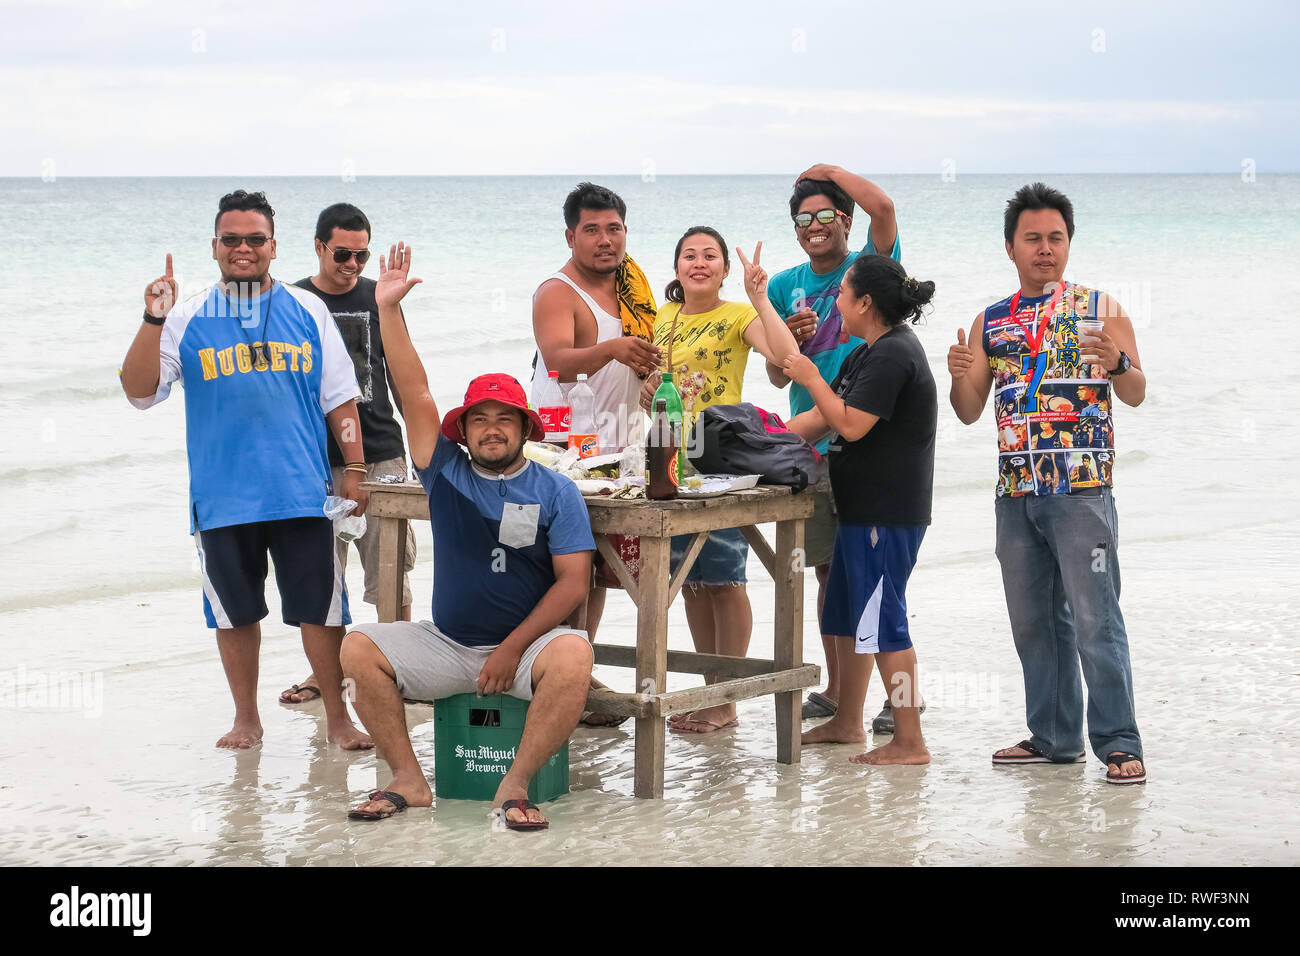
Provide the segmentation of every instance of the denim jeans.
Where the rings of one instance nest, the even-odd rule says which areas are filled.
[[[1054,760],[1070,762],[1082,751],[1083,707],[1081,677],[1088,687],[1087,719],[1090,748],[1102,760],[1115,751],[1143,754],[1135,716],[1128,642],[1119,605],[1120,573],[1117,555],[1117,517],[1110,489],[1099,495],[1004,496],[996,501],[997,555],[1000,561],[1012,632],[1024,675],[1027,721],[1033,745]]]

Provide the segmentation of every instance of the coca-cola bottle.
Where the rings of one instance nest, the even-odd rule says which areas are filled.
[[[545,430],[545,441],[558,443],[567,446],[570,427],[571,413],[569,402],[565,398],[559,380],[558,371],[551,370],[535,397],[535,402]]]

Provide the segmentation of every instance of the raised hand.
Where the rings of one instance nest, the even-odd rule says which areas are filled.
[[[973,350],[966,344],[965,330],[959,328],[957,332],[957,343],[951,346],[948,355],[948,368],[951,376],[955,379],[962,378],[973,363],[974,357]]]
[[[378,257],[380,272],[375,291],[376,301],[379,306],[396,306],[415,285],[423,281],[419,278],[409,279],[408,275],[411,264],[412,247],[400,242],[391,247],[386,264],[382,254]]]
[[[807,169],[796,178],[796,183],[805,179],[810,179],[822,181],[834,181],[835,174],[839,171],[839,167],[828,164],[815,164]]]
[[[155,318],[164,318],[175,304],[178,294],[178,287],[173,275],[173,266],[172,255],[168,252],[165,259],[165,274],[154,281],[145,289],[145,308],[148,313]]]
[[[756,302],[761,298],[765,298],[768,280],[767,272],[760,265],[762,241],[758,241],[755,248],[752,262],[747,258],[740,247],[736,247],[736,253],[744,268],[744,279],[746,291],[752,302]]]

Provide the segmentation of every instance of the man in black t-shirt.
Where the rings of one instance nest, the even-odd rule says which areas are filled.
[[[368,482],[388,475],[405,479],[408,474],[401,428],[394,415],[395,387],[390,400],[390,378],[385,361],[375,294],[375,280],[360,276],[369,257],[370,221],[358,207],[340,202],[323,210],[317,221],[315,249],[319,262],[318,274],[294,283],[320,297],[331,313],[352,358],[361,395],[357,402],[365,462],[345,462],[336,443],[330,440],[328,450],[335,488],[340,487],[344,470],[363,471]],[[378,526],[373,526],[355,542],[364,570],[364,601],[378,605],[379,563]],[[410,620],[412,599],[408,573],[415,564],[415,535],[407,533],[400,620]],[[321,696],[313,675],[281,693],[281,703],[301,703]],[[336,542],[340,564],[347,565],[347,543]]]

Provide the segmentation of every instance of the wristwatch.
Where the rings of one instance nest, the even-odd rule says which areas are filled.
[[[1108,375],[1112,377],[1122,375],[1131,369],[1131,359],[1121,350],[1119,357],[1119,363],[1116,369],[1108,371]]]
[[[143,320],[147,323],[158,326],[164,325],[166,320],[165,317],[159,318],[152,315],[147,308],[144,311]]]

